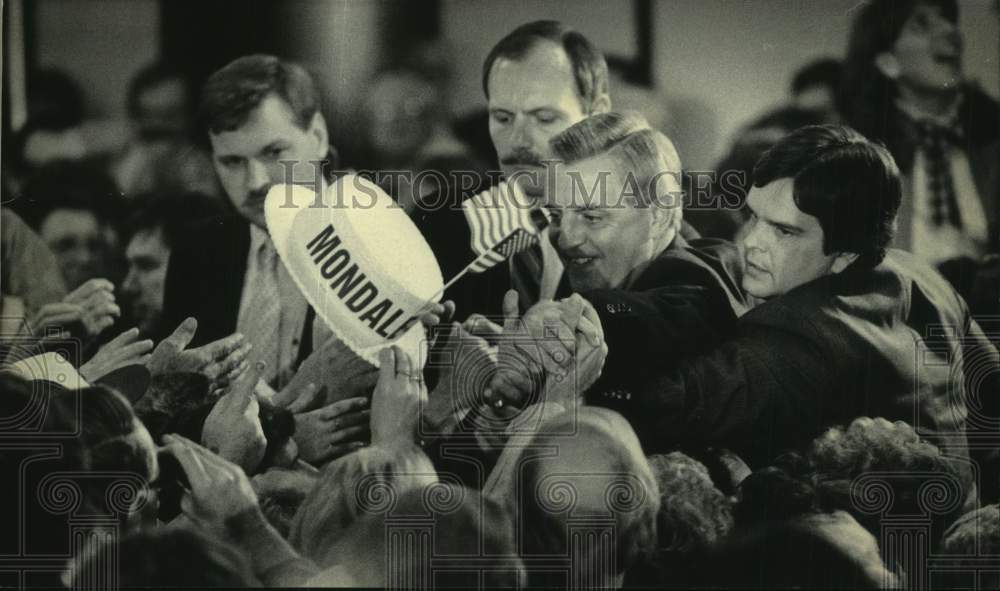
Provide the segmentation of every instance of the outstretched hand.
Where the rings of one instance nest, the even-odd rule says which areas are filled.
[[[265,365],[260,363],[237,379],[226,394],[217,401],[205,421],[202,433],[202,443],[223,458],[235,464],[248,474],[252,474],[258,467],[265,454],[267,443],[259,417],[259,404],[254,392],[254,388]]]
[[[238,466],[192,441],[179,435],[168,434],[163,437],[166,451],[174,456],[180,464],[190,485],[190,490],[181,498],[181,511],[192,521],[224,539],[228,536],[226,521],[248,510],[259,509],[257,496],[245,472]]]
[[[373,395],[371,421],[372,443],[387,449],[396,449],[414,444],[422,403],[426,402],[427,393],[420,368],[414,367],[408,355],[396,345],[381,350],[379,354],[380,365],[378,382]]]
[[[196,348],[187,349],[197,330],[198,324],[195,318],[187,318],[166,338],[157,345],[150,358],[147,367],[153,377],[173,373],[200,373],[210,380],[213,390],[227,387],[249,368],[248,355],[252,348],[251,344],[244,341],[243,335],[237,333]]]
[[[90,383],[94,383],[117,369],[131,365],[142,365],[147,361],[149,352],[154,347],[151,340],[138,340],[139,329],[133,328],[122,333],[101,347],[94,356],[79,368],[80,375]]]

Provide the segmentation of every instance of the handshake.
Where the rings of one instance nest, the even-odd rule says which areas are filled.
[[[496,372],[483,394],[487,404],[497,411],[509,406],[522,408],[535,403],[546,402],[558,403],[567,408],[577,405],[583,395],[601,375],[608,351],[599,317],[591,304],[577,294],[560,301],[543,301],[530,308],[522,317],[518,313],[518,300],[516,292],[508,290],[503,303],[504,325],[497,336]],[[475,320],[489,322],[483,318]]]

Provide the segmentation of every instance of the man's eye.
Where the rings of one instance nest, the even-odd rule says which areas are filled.
[[[548,113],[540,113],[536,114],[536,118],[540,123],[545,124],[550,124],[556,122],[557,118],[554,114]]]
[[[783,228],[777,227],[776,230],[779,235],[783,237],[790,236],[794,234],[792,232],[788,230]]]
[[[224,167],[229,168],[233,168],[241,164],[242,159],[237,157],[224,157],[219,159],[219,161]]]
[[[267,149],[264,154],[267,157],[273,159],[280,157],[286,150],[282,147],[273,147]]]
[[[509,114],[506,113],[494,112],[492,116],[494,121],[501,124],[505,124],[509,122],[511,118]]]
[[[602,217],[600,215],[592,214],[584,214],[583,216],[586,221],[590,223],[595,223],[601,221]]]

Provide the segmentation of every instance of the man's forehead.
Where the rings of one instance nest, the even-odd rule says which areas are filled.
[[[758,217],[772,223],[782,224],[807,229],[813,226],[818,226],[818,220],[813,216],[801,211],[794,200],[794,180],[790,178],[779,178],[761,187],[752,186],[747,198],[747,205]]]
[[[128,244],[127,251],[131,254],[143,253],[144,254],[156,253],[167,249],[166,244],[163,239],[162,228],[158,226],[157,227],[138,230],[132,237]]]
[[[512,102],[522,106],[526,109],[552,107],[554,103],[571,97],[579,101],[571,60],[561,46],[549,41],[539,41],[524,54],[514,59],[503,57],[498,58],[492,65],[488,79],[489,99],[490,105],[503,108],[504,104]]]
[[[546,204],[550,207],[590,209],[599,208],[611,208],[630,203],[629,196],[636,196],[637,186],[630,186],[628,174],[622,171],[619,161],[607,154],[602,154],[569,164],[559,162],[552,163],[549,170],[555,173],[555,190],[546,196]]]
[[[278,96],[272,94],[262,100],[260,104],[248,114],[247,120],[239,128],[209,134],[213,150],[216,155],[237,154],[255,151],[271,143],[288,140],[297,133],[304,132],[296,124],[294,114],[288,104]]]

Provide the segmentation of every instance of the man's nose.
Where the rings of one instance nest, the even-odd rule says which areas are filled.
[[[249,159],[247,174],[247,189],[254,190],[260,189],[267,185],[271,182],[267,167],[262,163],[255,159]]]
[[[745,250],[755,249],[763,251],[761,229],[762,225],[756,222],[752,222],[751,225],[744,235],[742,242]]]
[[[557,245],[560,249],[565,250],[571,249],[579,246],[586,240],[586,234],[583,225],[569,218],[569,216],[564,216],[560,223],[558,228],[553,228],[553,232],[557,235]]]
[[[130,269],[122,284],[122,291],[127,294],[133,294],[138,292],[138,281],[137,274],[134,269]]]
[[[515,117],[511,137],[511,144],[513,148],[531,148],[531,140],[530,131],[528,127],[527,119],[524,117]]]

